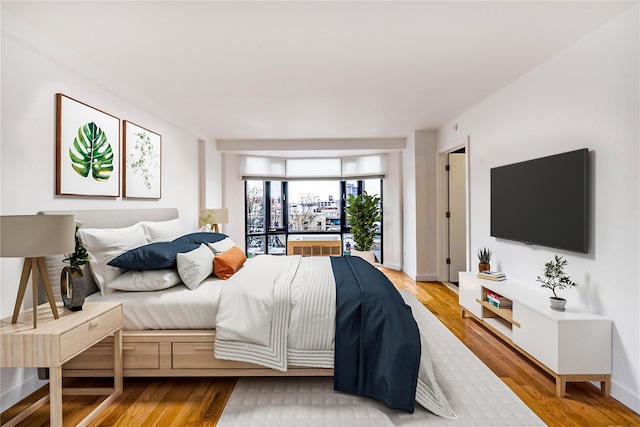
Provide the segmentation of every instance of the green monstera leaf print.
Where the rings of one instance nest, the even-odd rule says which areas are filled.
[[[113,163],[114,157],[112,148],[108,141],[105,132],[93,122],[91,122],[79,127],[77,136],[74,140],[73,145],[69,150],[69,155],[71,159],[73,168],[77,173],[83,177],[88,177],[90,172],[92,177],[97,181],[105,181],[109,179],[114,168]]]

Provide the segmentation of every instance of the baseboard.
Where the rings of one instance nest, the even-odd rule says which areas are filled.
[[[402,265],[390,263],[383,263],[382,266],[389,269],[397,271],[402,271]]]
[[[3,412],[10,408],[48,383],[48,381],[43,381],[38,379],[37,373],[36,369],[28,368],[30,369],[23,369],[26,375],[31,375],[29,378],[15,387],[0,394],[0,412]],[[13,368],[3,368],[3,371],[5,371]]]
[[[409,269],[404,266],[403,265],[402,270],[403,272],[413,280],[417,279],[416,278],[416,273],[413,271]]]
[[[441,281],[444,285],[445,286],[457,294],[459,294],[459,287],[455,285],[450,282],[446,281]]]
[[[439,281],[438,275],[436,274],[418,274],[415,272],[406,268],[407,267],[403,267],[402,270],[408,276],[413,280],[416,281],[426,282],[433,281]]]
[[[419,274],[421,275],[416,275],[415,281],[426,282],[430,282],[439,281],[438,275],[436,274]]]
[[[612,377],[611,391],[610,395],[617,400],[635,412],[640,414],[640,396],[636,395],[631,391],[624,387],[616,383]]]

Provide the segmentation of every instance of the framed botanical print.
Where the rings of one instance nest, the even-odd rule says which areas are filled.
[[[160,135],[133,123],[125,120],[123,144],[124,157],[123,164],[124,171],[123,180],[123,196],[129,198],[161,199],[161,147],[162,139]]]
[[[62,94],[56,94],[56,195],[69,195],[103,197],[118,197],[120,193],[120,120],[116,117],[85,104]]]

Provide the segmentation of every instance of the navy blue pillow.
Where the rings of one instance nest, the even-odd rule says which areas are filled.
[[[109,262],[108,265],[121,268],[133,270],[155,270],[159,269],[172,268],[176,266],[176,259],[177,253],[184,253],[196,249],[201,245],[193,243],[156,242],[133,249],[132,249],[120,255]]]
[[[198,244],[207,243],[212,243],[223,240],[225,238],[229,236],[220,233],[206,232],[194,232],[196,233],[187,234],[172,241],[175,243],[194,243]]]

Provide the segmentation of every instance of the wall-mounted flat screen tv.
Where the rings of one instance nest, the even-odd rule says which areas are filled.
[[[491,169],[491,236],[511,240],[584,253],[588,253],[589,171],[588,148],[564,153],[494,168]]]

